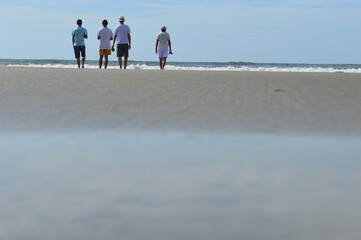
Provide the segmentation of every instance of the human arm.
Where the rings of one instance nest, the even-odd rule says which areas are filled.
[[[169,38],[168,43],[169,49],[169,53],[172,54],[171,41]]]
[[[84,37],[86,39],[88,39],[88,33],[86,29],[85,28]]]
[[[158,49],[159,41],[157,38],[155,48],[155,52],[157,55]]]
[[[115,43],[117,38],[117,35],[115,33],[113,40],[112,48],[114,48]]]
[[[128,35],[128,41],[129,43],[128,48],[131,49],[131,36],[129,32]]]
[[[71,34],[72,36],[72,45],[74,48],[75,40],[75,31],[73,30]]]

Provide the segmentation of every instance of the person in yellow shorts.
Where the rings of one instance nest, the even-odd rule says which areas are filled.
[[[108,64],[108,56],[111,55],[111,40],[113,40],[113,34],[112,30],[107,27],[108,23],[108,21],[107,20],[103,20],[102,25],[104,26],[98,32],[97,38],[100,40],[99,51],[99,57],[100,55],[99,62],[99,67],[101,70],[103,62],[103,57],[105,58],[104,65],[105,68],[107,68]]]

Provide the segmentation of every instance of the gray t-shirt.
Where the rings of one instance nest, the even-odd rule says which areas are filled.
[[[159,50],[168,50],[168,40],[170,40],[170,35],[166,32],[162,32],[158,34],[157,39],[159,42]]]

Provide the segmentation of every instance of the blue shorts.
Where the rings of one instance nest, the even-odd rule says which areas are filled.
[[[160,58],[167,58],[168,56],[168,50],[163,50],[162,49],[158,50],[159,59]]]
[[[86,56],[85,51],[85,46],[74,46],[74,50],[75,56],[76,59],[80,58],[80,53],[83,58]]]

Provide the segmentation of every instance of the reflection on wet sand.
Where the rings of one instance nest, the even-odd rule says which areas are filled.
[[[361,179],[359,158],[361,139],[262,135],[212,135],[177,133],[131,133],[92,132],[88,133],[44,134],[0,134],[0,223],[1,227],[0,238],[17,240],[30,239],[132,239],[136,240],[151,239],[207,239],[211,240],[226,239],[300,239],[358,239],[361,235],[359,224],[361,220],[361,211],[358,206],[361,195],[359,183]]]

